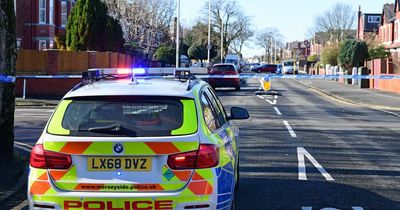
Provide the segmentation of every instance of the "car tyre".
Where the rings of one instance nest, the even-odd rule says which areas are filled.
[[[240,85],[236,86],[235,89],[236,91],[240,91],[241,87]]]
[[[239,188],[239,182],[240,178],[239,173],[240,166],[239,165],[239,160],[237,166],[235,173],[235,179],[236,181],[234,190],[233,194],[233,198],[231,206],[231,210],[235,210],[236,208],[237,197]]]

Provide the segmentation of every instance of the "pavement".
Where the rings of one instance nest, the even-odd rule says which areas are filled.
[[[56,106],[58,104],[59,100],[55,99],[30,99],[16,98],[16,106]]]
[[[302,84],[308,87],[313,90],[337,100],[347,103],[359,106],[377,109],[381,109],[391,111],[400,111],[400,94],[373,89],[362,89],[354,85],[350,85],[330,80],[322,79],[316,79],[308,80],[297,80]]]

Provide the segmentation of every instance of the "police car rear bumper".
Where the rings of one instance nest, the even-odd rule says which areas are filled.
[[[206,210],[217,209],[217,195],[196,196],[190,195],[185,195],[181,192],[169,193],[101,193],[63,192],[55,196],[35,196],[29,195],[30,209],[35,209],[74,210],[81,209],[92,210],[96,209],[113,210],[144,210],[155,209],[160,210],[175,209],[179,210],[190,209],[197,209]]]

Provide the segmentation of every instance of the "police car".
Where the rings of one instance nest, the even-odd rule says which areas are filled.
[[[99,209],[118,210],[183,209],[234,209],[234,195],[238,179],[238,149],[239,131],[230,120],[249,118],[248,111],[234,106],[230,111],[230,117],[226,114],[223,106],[215,93],[207,83],[196,79],[186,71],[177,71],[176,78],[140,76],[134,70],[120,69],[91,70],[83,74],[84,81],[64,96],[58,105],[31,153],[28,186],[28,196],[31,209],[63,209],[68,210],[85,209],[90,210]],[[139,72],[145,73],[146,69]]]

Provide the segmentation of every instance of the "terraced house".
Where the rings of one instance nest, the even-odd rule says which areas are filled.
[[[68,16],[76,3],[76,0],[14,0],[15,4],[16,15],[17,25],[16,23],[17,39],[17,47],[20,49],[27,49],[40,50],[53,48],[55,44],[55,36],[65,34]]]

